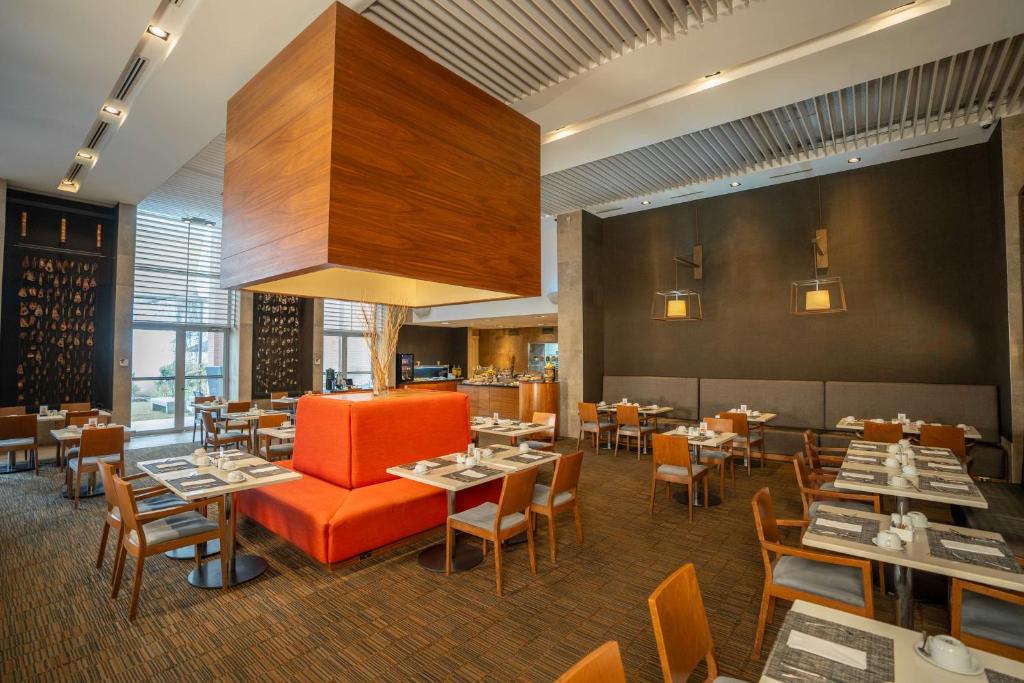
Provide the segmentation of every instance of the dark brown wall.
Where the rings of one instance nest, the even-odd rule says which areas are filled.
[[[689,254],[694,241],[694,202],[604,219],[604,373],[614,375],[633,375],[994,384],[1006,387],[1007,332],[1004,239],[992,198],[994,164],[991,143],[821,177],[822,226],[828,228],[832,274],[843,277],[849,309],[845,314],[801,317],[788,314],[790,281],[811,278],[811,240],[818,221],[816,178],[697,201],[704,252],[704,281],[694,284],[687,269],[681,269],[680,284],[703,291],[704,321],[665,323],[649,320],[652,292],[673,285],[672,255]]]
[[[457,364],[462,367],[465,375],[467,364],[467,328],[455,328],[409,325],[405,325],[400,329],[397,353],[414,353],[416,361],[426,365],[433,364],[438,360],[453,366]]]

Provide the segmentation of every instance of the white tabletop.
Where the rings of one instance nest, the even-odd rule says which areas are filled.
[[[295,404],[299,401],[300,397],[282,397],[278,398],[274,398],[270,399],[271,403],[278,403]]]
[[[457,463],[457,453],[441,456],[435,460],[443,461],[422,474],[403,466],[390,467],[386,471],[390,474],[451,491],[458,491],[501,478],[508,473],[548,463],[561,457],[559,453],[544,451],[529,451],[524,454],[519,448],[501,445],[495,445],[488,448],[493,451],[493,457],[481,459],[473,468]],[[495,473],[464,482],[446,477],[449,474],[477,470],[482,467],[493,469]],[[529,458],[529,462],[517,462],[509,459],[519,457]]]
[[[222,420],[241,421],[247,421],[251,422],[256,421],[262,416],[267,415],[288,415],[288,411],[274,410],[259,410],[255,412],[246,411],[233,413],[226,413],[221,416]]]
[[[970,677],[946,671],[931,664],[913,652],[913,648],[921,639],[921,633],[886,623],[803,601],[797,599],[790,610],[837,624],[877,634],[893,641],[895,683],[968,683],[972,681],[984,683],[984,676]],[[973,648],[974,656],[984,668],[1024,679],[1024,664]],[[779,680],[762,675],[761,683],[793,683],[792,680]],[[777,640],[773,646],[773,650],[787,645]]]
[[[681,426],[674,429],[663,433],[669,435],[687,437],[689,445],[701,448],[718,448],[734,439],[737,433],[727,432],[716,432],[715,435],[702,441],[694,441],[693,439],[698,437],[689,434],[687,426]]]
[[[866,543],[808,530],[802,538],[803,545],[861,558],[923,570],[946,576],[959,578],[1013,591],[1024,591],[1024,573],[1013,572],[990,566],[952,560],[933,556],[930,552],[925,529],[913,530],[913,541],[906,543],[901,550],[879,548],[871,543]],[[818,511],[879,522],[879,531],[889,530],[891,521],[889,516],[841,508],[823,504]],[[970,544],[970,538],[1004,540],[998,533],[959,527],[936,523],[932,523],[930,528],[940,531],[953,531],[963,543]],[[971,556],[965,551],[962,556]],[[977,555],[981,559],[987,556]]]
[[[846,431],[863,431],[865,418],[855,418],[851,421],[848,416],[840,419],[836,425],[836,429]],[[926,423],[923,421],[912,420],[903,424],[903,433],[909,435],[920,435],[920,426],[917,422]],[[965,438],[969,440],[978,440],[983,437],[974,426],[964,425]],[[882,422],[895,422],[895,420],[885,420],[878,418],[872,418],[871,421]],[[938,426],[941,423],[931,423]]]
[[[278,439],[288,441],[294,440],[295,436],[295,427],[293,426],[288,428],[276,427],[266,427],[257,429],[257,434],[267,436]]]
[[[500,422],[496,424],[491,417],[472,417],[470,424],[471,431],[512,438],[516,438],[520,437],[553,430],[553,426],[549,425],[541,425],[533,427],[525,426],[534,423],[522,422],[513,419],[512,424],[502,425]]]
[[[82,431],[80,428],[72,427],[65,427],[63,428],[50,430],[51,436],[60,443],[72,442],[76,442],[80,440]],[[134,428],[111,423],[105,426],[97,426],[96,429],[104,429],[112,427],[123,427],[125,433],[134,433]]]
[[[860,456],[874,454],[881,456],[886,455],[882,450],[873,451],[863,447],[867,445],[876,445],[886,447],[890,445],[864,441],[852,441],[841,467],[840,473],[849,473],[851,477],[856,477],[858,473],[886,473],[886,484],[838,477],[834,483],[836,489],[880,494],[970,507],[988,509],[988,503],[965,472],[935,472],[925,471],[919,467],[917,476],[903,475],[910,484],[904,488],[897,488],[888,484],[889,477],[899,472],[888,469],[882,464],[873,465],[851,460],[851,456]],[[952,489],[944,491],[922,481],[922,477],[937,478],[942,479],[951,486],[967,486],[975,489],[965,495],[954,493]],[[928,462],[929,455],[924,454],[915,456],[920,464]],[[947,455],[946,461],[950,461],[950,457],[955,458],[947,449],[929,448],[928,450],[945,451]],[[921,447],[915,447],[919,452]]]
[[[656,406],[652,405],[642,406],[633,402],[633,406],[638,408],[638,412],[642,415],[649,416],[655,416],[665,414],[672,412],[674,408],[670,406]],[[614,404],[599,404],[597,408],[599,412],[614,413],[619,405],[624,405],[619,402]]]
[[[220,482],[205,488],[182,488],[177,485],[177,481],[194,475],[214,474],[226,480],[227,471],[218,470],[215,466],[197,467],[169,472],[161,472],[155,465],[172,460],[184,459],[194,464],[194,456],[189,454],[184,456],[175,456],[138,462],[138,468],[186,500],[194,500],[218,496],[239,491],[298,480],[303,476],[292,470],[277,466],[257,456],[251,456],[233,461],[236,468],[250,466],[273,467],[281,471],[276,475],[256,478],[246,475],[242,482]],[[225,453],[241,453],[241,451],[225,451]]]
[[[47,415],[38,415],[36,419],[40,422],[53,422],[64,421],[66,418],[67,411],[62,411],[50,410]],[[111,413],[105,410],[98,410],[98,416],[110,417]],[[90,412],[88,411],[75,411],[78,412]]]

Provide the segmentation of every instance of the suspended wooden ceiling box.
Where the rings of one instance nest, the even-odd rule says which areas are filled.
[[[539,126],[339,3],[334,3],[229,100],[226,133],[222,286],[256,291],[421,306],[540,295],[540,239]]]

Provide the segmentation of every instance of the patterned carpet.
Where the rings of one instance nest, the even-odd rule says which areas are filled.
[[[404,548],[379,559],[334,572],[327,571],[292,546],[248,520],[238,522],[239,540],[245,551],[267,557],[271,569],[258,580],[228,591],[194,589],[184,580],[191,564],[160,557],[147,561],[138,616],[134,624],[127,623],[128,590],[115,601],[108,600],[112,550],[101,572],[94,568],[104,504],[102,497],[85,500],[77,512],[59,494],[63,476],[49,465],[38,478],[26,473],[0,477],[0,680],[95,681],[296,680],[550,681],[604,640],[619,640],[629,681],[662,680],[645,598],[666,575],[687,561],[696,563],[722,673],[756,682],[763,663],[750,660],[763,574],[751,517],[750,498],[760,486],[771,486],[780,516],[797,516],[800,512],[790,464],[774,462],[727,487],[724,505],[696,511],[694,523],[687,522],[686,508],[659,494],[653,518],[646,513],[651,461],[587,451],[580,480],[586,543],[575,545],[571,515],[560,520],[558,565],[548,560],[546,531],[539,531],[538,575],[531,576],[524,545],[506,554],[504,599],[495,596],[493,562],[489,560],[472,571],[448,577],[427,572],[416,563],[416,548]],[[187,452],[191,445],[174,445],[128,452],[129,462]],[[944,629],[945,608],[925,607],[920,613],[930,628]],[[890,599],[877,599],[879,619],[892,620]],[[766,642],[769,649],[785,610],[779,610]],[[566,452],[575,442],[562,442],[559,449]]]

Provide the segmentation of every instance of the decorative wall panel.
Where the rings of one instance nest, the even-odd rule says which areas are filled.
[[[253,397],[258,398],[268,396],[271,391],[299,392],[302,388],[302,368],[304,300],[298,297],[281,295],[255,294],[253,305]]]

